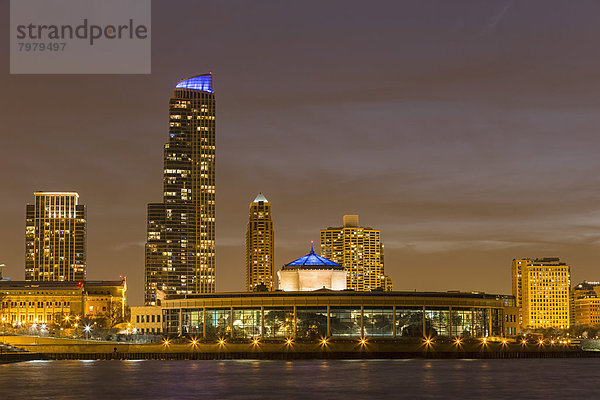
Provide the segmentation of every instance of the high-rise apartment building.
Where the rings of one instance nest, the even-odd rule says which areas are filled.
[[[86,207],[79,203],[79,194],[74,192],[35,192],[35,204],[28,204],[26,208],[26,232],[25,279],[29,281],[84,281],[86,276]]]
[[[520,322],[522,327],[532,329],[553,327],[558,328],[568,328],[570,324],[569,296],[570,290],[570,267],[566,263],[560,262],[560,258],[541,258],[539,259],[513,259],[511,267],[511,275],[513,294],[516,299],[516,304],[520,311]]]
[[[164,145],[163,202],[148,204],[148,210],[145,273],[145,305],[157,305],[157,296],[177,294],[208,293],[215,291],[215,193],[216,105],[211,73],[196,76],[180,81],[176,86],[169,104],[169,141]]]
[[[274,238],[273,223],[271,217],[271,204],[262,193],[259,193],[250,205],[249,212],[249,218],[246,235],[246,287],[247,291],[254,291],[258,285],[265,285],[268,291],[273,290],[274,242]]]
[[[343,266],[347,272],[347,288],[358,291],[366,291],[384,288],[391,290],[391,279],[386,279],[384,274],[383,255],[383,248],[380,237],[380,231],[367,227],[360,227],[358,215],[343,215],[343,227],[330,227],[320,231],[321,256]]]

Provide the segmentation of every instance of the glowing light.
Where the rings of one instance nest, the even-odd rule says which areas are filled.
[[[221,337],[218,341],[219,345],[224,345],[226,341],[222,338]]]
[[[455,339],[455,343],[456,345],[460,345],[462,344],[462,340],[460,338],[456,338],[458,339]]]
[[[539,342],[540,345],[544,344],[544,341],[540,339]]]
[[[164,338],[166,339],[163,339],[163,345],[166,347],[170,345],[170,340],[168,338]]]
[[[196,76],[180,81],[175,88],[190,89],[203,91],[211,93],[215,93],[212,89],[212,77],[209,73],[208,75],[202,75]]]
[[[286,341],[287,346],[288,345],[292,345],[293,344],[293,340],[288,338]]]
[[[523,343],[524,345],[528,343],[527,342],[524,338],[522,341],[522,345]]]
[[[366,346],[367,340],[365,338],[361,338],[360,340],[360,344],[364,346],[365,344]]]
[[[322,338],[321,341],[321,345],[325,346],[326,345],[328,344],[328,339],[326,338]]]
[[[254,339],[253,342],[254,345],[258,345],[259,344],[259,340],[258,339]]]
[[[91,326],[88,325],[84,327],[84,331],[86,332],[90,332],[91,330]]]

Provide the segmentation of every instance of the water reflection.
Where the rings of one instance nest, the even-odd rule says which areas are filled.
[[[505,399],[526,398],[531,399],[572,398],[582,393],[594,393],[600,359],[556,359],[552,360],[409,360],[297,361],[100,361],[88,362],[76,361],[34,362],[0,365],[0,396],[1,400],[24,399],[124,399],[137,398],[192,399],[204,398],[217,399],[322,399],[351,398],[386,399],[404,397],[431,399],[459,398],[466,399],[479,399],[484,398]]]

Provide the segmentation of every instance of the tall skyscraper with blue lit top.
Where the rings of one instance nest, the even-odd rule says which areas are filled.
[[[196,76],[180,81],[176,86],[169,104],[169,139],[164,147],[163,202],[148,204],[147,235],[145,265],[145,304],[154,306],[163,295],[215,292],[215,168],[216,130],[215,126],[216,106],[211,74]]]

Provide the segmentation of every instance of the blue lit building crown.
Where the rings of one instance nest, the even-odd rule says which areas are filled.
[[[188,78],[179,82],[176,86],[176,88],[198,90],[210,93],[214,93],[212,86],[212,74],[206,74],[204,75],[200,75]]]
[[[326,266],[333,267],[334,269],[338,268],[343,269],[342,266],[328,259],[318,255],[314,251],[312,244],[310,253],[291,262],[285,265],[284,267],[303,266]]]

